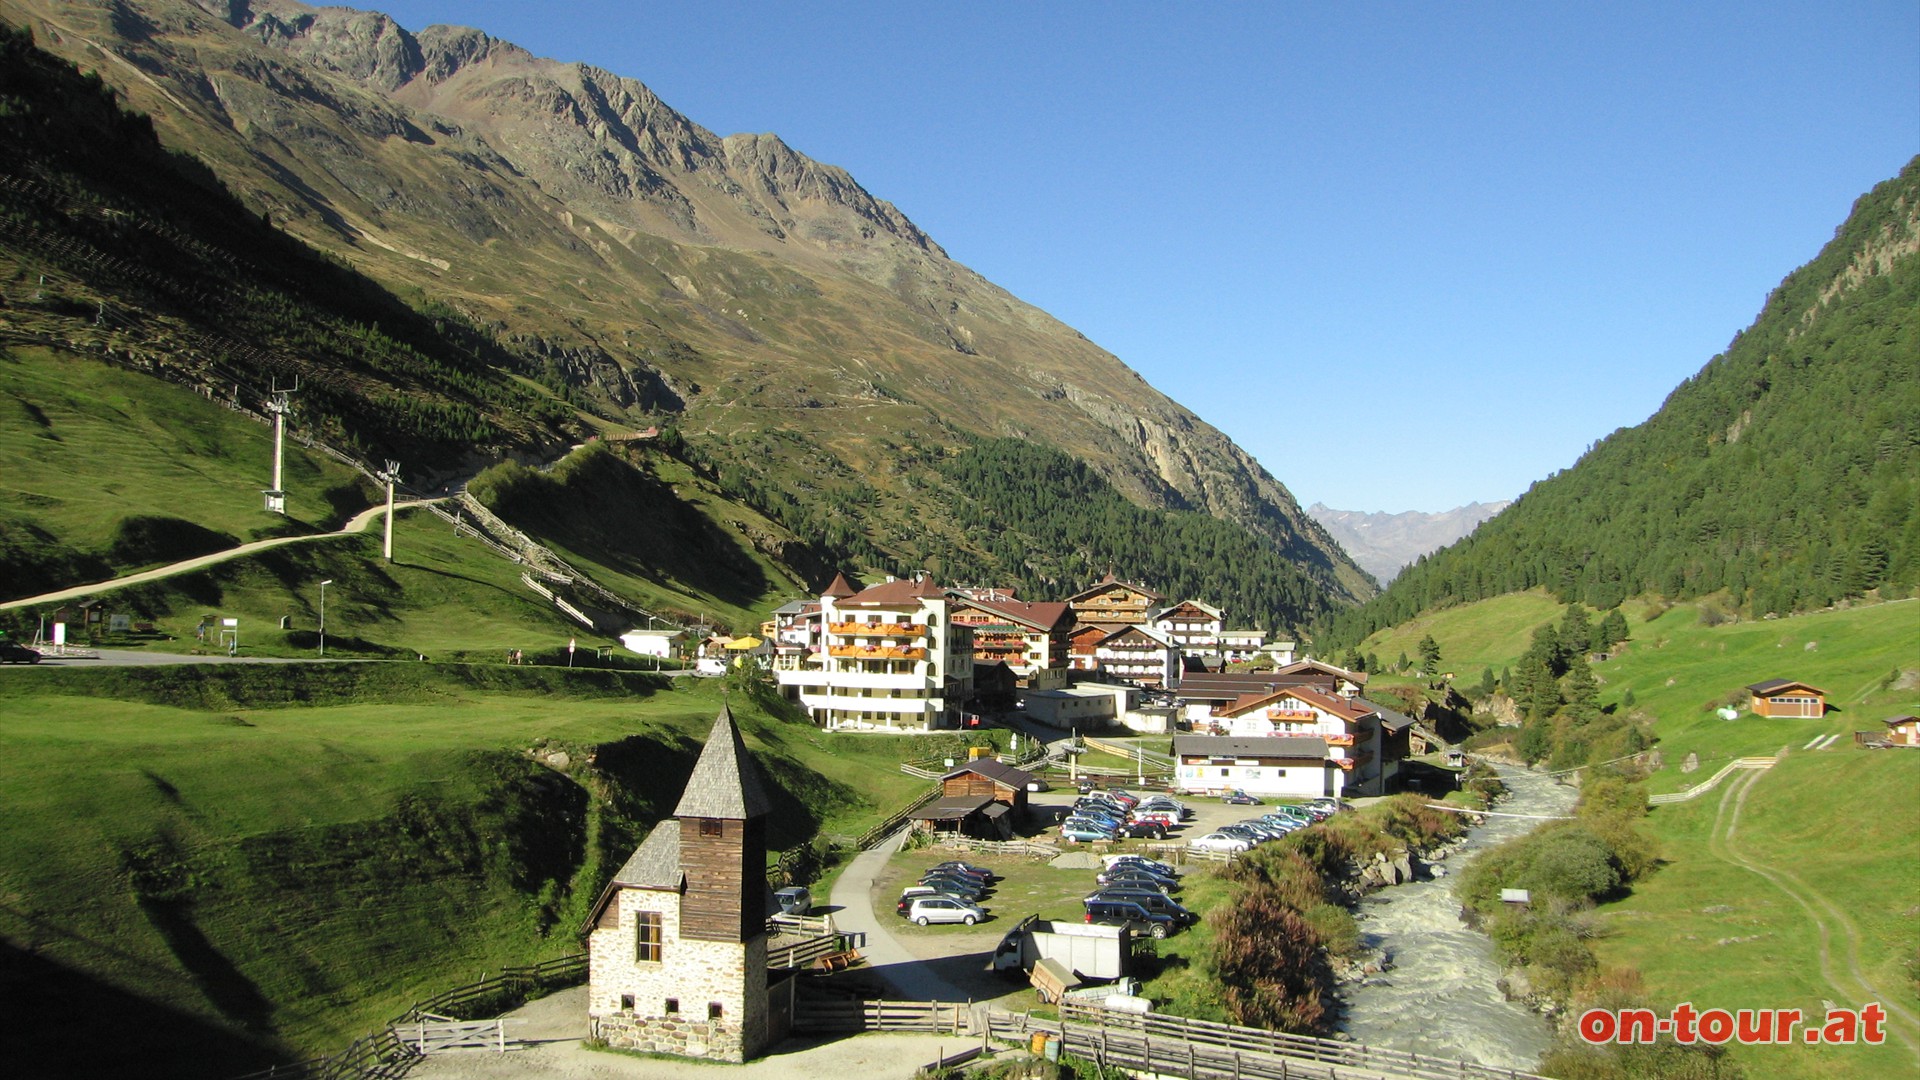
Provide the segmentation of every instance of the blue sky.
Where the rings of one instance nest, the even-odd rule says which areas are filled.
[[[522,0],[402,0],[375,6],[412,30],[441,21],[474,26],[556,60],[583,61],[644,82],[675,108],[716,133],[773,131],[804,154],[845,167],[871,192],[896,204],[960,261],[1080,330],[1250,451],[1302,501],[1358,510],[1430,510],[1518,495],[1616,428],[1638,423],[1755,317],[1769,290],[1828,241],[1855,199],[1920,153],[1920,3],[1910,0],[1815,3],[1148,4],[1140,3],[526,3]]]

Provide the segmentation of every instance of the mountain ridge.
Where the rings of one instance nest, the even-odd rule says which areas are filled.
[[[769,135],[716,135],[672,110],[637,81],[548,60],[469,28],[432,28],[413,35],[382,15],[269,0],[246,2],[0,0],[0,14],[33,28],[49,50],[95,68],[133,106],[149,111],[164,140],[207,163],[247,206],[403,295],[443,304],[499,343],[549,367],[593,428],[672,421],[691,441],[738,457],[761,489],[802,491],[832,486],[824,462],[846,466],[859,515],[894,568],[912,568],[930,557],[919,520],[891,510],[924,474],[894,467],[903,442],[955,454],[982,437],[1039,439],[1087,461],[1131,499],[1150,508],[1205,511],[1265,536],[1341,603],[1369,596],[1373,585],[1257,460],[1082,335],[962,266],[891,204],[868,194],[846,170],[816,162]]]
[[[1323,525],[1357,562],[1384,586],[1420,556],[1432,553],[1468,535],[1473,529],[1511,504],[1511,499],[1483,503],[1478,501],[1440,512],[1403,511],[1397,512],[1338,510],[1315,501],[1306,512]]]

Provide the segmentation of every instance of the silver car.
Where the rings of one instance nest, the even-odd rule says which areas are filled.
[[[932,923],[962,923],[970,926],[986,918],[986,912],[981,907],[956,898],[937,897],[919,897],[913,900],[908,916],[911,921],[922,926]]]

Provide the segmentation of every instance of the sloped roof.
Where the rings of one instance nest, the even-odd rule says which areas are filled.
[[[1750,685],[1745,688],[1755,695],[1767,696],[1788,689],[1803,689],[1817,695],[1825,696],[1825,691],[1806,683],[1795,680],[1773,679]]]
[[[929,578],[921,577],[913,579],[903,579],[880,583],[840,600],[836,606],[843,608],[853,606],[913,603],[925,598],[943,598],[946,592]]]
[[[843,573],[837,572],[835,578],[823,592],[823,596],[839,599],[854,595],[856,591],[848,581]]]
[[[974,597],[967,597],[956,602],[988,613],[999,615],[1015,622],[1040,630],[1053,630],[1071,615],[1071,606],[1064,602],[1028,602],[1008,598],[991,600]]]
[[[1356,699],[1355,704],[1366,706],[1379,715],[1381,724],[1384,730],[1391,732],[1397,732],[1413,725],[1413,720],[1404,714],[1363,699]]]
[[[1364,672],[1351,671],[1319,660],[1303,660],[1277,669],[1275,674],[1290,675],[1308,671],[1314,671],[1344,679],[1357,685],[1365,685],[1369,676]]]
[[[1197,674],[1185,678],[1176,693],[1182,700],[1205,700],[1232,701],[1247,695],[1266,695],[1284,687],[1305,686],[1322,686],[1331,690],[1332,677],[1317,673],[1304,673],[1287,676],[1261,672],[1224,672]]]
[[[713,818],[743,820],[767,814],[772,809],[758,771],[746,749],[728,707],[723,704],[673,816],[677,818]]]
[[[679,890],[684,880],[684,872],[680,862],[679,847],[680,829],[677,821],[670,819],[659,822],[612,879],[618,885],[643,888]]]
[[[1034,778],[1033,774],[994,759],[982,758],[958,767],[943,775],[943,780],[970,772],[976,773],[1013,787],[1017,790],[1025,790],[1027,786]]]
[[[1165,601],[1165,596],[1143,585],[1137,583],[1121,581],[1109,572],[1100,581],[1089,587],[1073,594],[1066,599],[1070,602],[1090,597],[1116,586],[1123,587],[1136,593],[1150,601]]]
[[[1294,686],[1278,689],[1266,695],[1247,695],[1238,699],[1223,712],[1230,717],[1239,716],[1258,708],[1263,708],[1285,699],[1296,699],[1319,711],[1351,723],[1379,709],[1370,703],[1357,699],[1351,701],[1307,687]]]
[[[994,804],[992,798],[967,796],[938,799],[914,811],[907,816],[914,820],[942,821],[963,819],[981,810],[983,806]]]

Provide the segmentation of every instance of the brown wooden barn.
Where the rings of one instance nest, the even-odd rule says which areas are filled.
[[[1016,819],[1023,818],[1028,807],[1028,785],[1034,781],[1033,774],[993,759],[977,759],[950,771],[941,778],[943,799],[986,798],[1007,806]]]
[[[1776,679],[1753,684],[1745,688],[1750,693],[1750,710],[1757,716],[1791,718],[1822,718],[1825,714],[1825,691],[1802,682]]]

